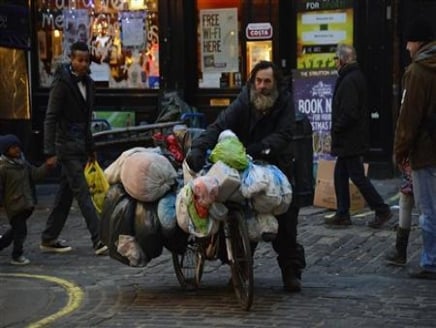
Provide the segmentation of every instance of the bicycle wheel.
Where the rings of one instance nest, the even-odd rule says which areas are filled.
[[[233,287],[237,298],[241,306],[244,310],[249,310],[253,301],[253,285],[254,281],[253,274],[253,262],[251,250],[245,218],[240,210],[230,210],[227,223],[229,229],[231,248],[233,260],[230,261]]]
[[[190,240],[188,244],[184,253],[180,254],[172,252],[172,261],[176,276],[182,288],[198,288],[200,284],[201,278],[203,273],[204,263],[204,257],[200,251],[198,246],[194,240]]]

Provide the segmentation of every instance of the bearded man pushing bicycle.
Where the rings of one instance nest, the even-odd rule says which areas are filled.
[[[291,147],[293,132],[292,128],[295,118],[295,111],[291,94],[284,85],[281,72],[276,65],[268,61],[260,61],[252,70],[247,84],[238,96],[198,138],[194,139],[186,160],[188,165],[193,171],[198,172],[202,169],[206,161],[206,154],[208,149],[213,149],[221,132],[228,129],[233,131],[246,148],[247,153],[255,160],[260,160],[277,166],[293,184],[292,168],[293,156]],[[281,270],[284,289],[290,292],[301,292],[301,277],[305,264],[304,247],[297,242],[297,228],[299,209],[297,202],[294,198],[288,210],[285,214],[277,216],[279,226],[277,236],[272,242],[274,249],[278,255],[277,260]],[[253,253],[256,245],[252,244]]]

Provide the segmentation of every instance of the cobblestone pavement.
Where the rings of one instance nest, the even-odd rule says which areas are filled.
[[[227,285],[230,274],[229,268],[216,262],[207,262],[201,288],[193,291],[184,290],[179,286],[172,266],[170,254],[166,251],[143,268],[130,268],[108,257],[95,257],[84,221],[77,209],[73,209],[62,235],[74,248],[73,252],[61,255],[40,253],[39,238],[49,210],[43,201],[29,222],[29,235],[25,245],[26,255],[33,261],[30,265],[18,268],[9,264],[10,249],[0,252],[0,327],[36,327],[31,325],[60,311],[71,302],[71,295],[57,283],[37,278],[41,276],[55,277],[76,284],[84,294],[74,311],[58,317],[50,324],[54,327],[298,327],[435,327],[436,309],[435,281],[409,280],[406,269],[386,266],[383,260],[384,252],[393,245],[395,237],[394,228],[398,218],[398,210],[394,209],[395,216],[383,228],[376,230],[366,227],[366,222],[372,214],[367,209],[352,217],[353,225],[348,228],[338,229],[326,228],[323,224],[324,217],[334,212],[314,207],[303,209],[300,216],[299,240],[305,246],[307,266],[303,276],[303,292],[296,294],[289,294],[282,291],[281,277],[271,244],[261,243],[255,254],[255,279],[254,302],[250,312],[240,310],[233,292]],[[409,250],[410,265],[417,264],[421,245],[420,230],[416,225],[418,213],[414,213],[414,223]],[[385,198],[396,194],[398,180],[376,182],[376,188],[383,191]],[[0,210],[0,234],[5,230],[7,220]]]

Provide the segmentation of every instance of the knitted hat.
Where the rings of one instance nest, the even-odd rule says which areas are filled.
[[[413,21],[411,23],[408,27],[406,34],[406,41],[417,42],[426,42],[433,41],[434,39],[434,34],[432,26],[430,23],[421,18]]]
[[[0,154],[5,154],[10,147],[16,145],[20,146],[21,149],[21,143],[19,139],[14,135],[13,134],[10,134],[6,135],[0,136]]]

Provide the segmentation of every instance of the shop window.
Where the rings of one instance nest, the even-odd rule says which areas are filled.
[[[268,61],[272,61],[272,40],[263,40],[261,41],[246,41],[247,57],[247,72],[251,72],[251,71],[258,62],[264,60]]]
[[[35,5],[36,13],[36,34],[38,53],[39,83],[41,87],[49,87],[58,64],[69,60],[69,51],[71,44],[77,41],[84,41],[89,45],[91,52],[91,75],[99,87],[116,88],[135,88],[144,89],[151,88],[155,89],[159,88],[159,37],[158,14],[158,0],[38,0]]]
[[[198,83],[200,88],[232,88],[241,86],[241,65],[240,30],[240,25],[241,1],[237,0],[197,0],[198,22],[198,63],[199,79]]]

